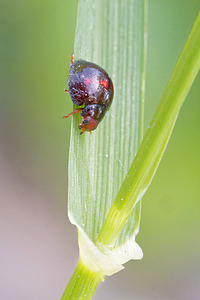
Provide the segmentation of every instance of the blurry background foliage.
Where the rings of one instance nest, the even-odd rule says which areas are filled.
[[[76,230],[68,221],[66,212],[67,190],[67,166],[70,126],[70,121],[62,120],[62,116],[71,111],[73,103],[63,90],[67,85],[70,59],[70,55],[73,50],[77,1],[62,0],[58,1],[25,0],[17,1],[1,1],[0,8],[0,65],[1,104],[0,113],[0,199],[1,203],[0,232],[2,238],[1,249],[1,271],[0,298],[6,300],[19,299],[59,299],[78,259],[78,252]],[[132,299],[133,295],[139,299],[199,299],[200,291],[200,234],[200,158],[199,154],[200,144],[200,74],[196,80],[181,111],[169,144],[160,166],[151,186],[143,199],[141,227],[137,240],[144,252],[143,261],[131,261],[126,266],[126,270],[106,279],[103,289],[98,289],[94,299],[123,299]],[[200,7],[199,0],[176,0],[162,1],[150,0],[149,4],[148,45],[145,108],[145,129],[149,123]]]

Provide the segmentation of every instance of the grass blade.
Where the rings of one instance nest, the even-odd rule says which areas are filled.
[[[109,210],[129,169],[138,148],[142,135],[144,87],[145,29],[145,5],[143,0],[121,0],[115,1],[89,0],[85,1],[80,0],[79,5],[77,27],[75,43],[75,59],[81,58],[96,63],[105,68],[114,82],[115,94],[112,106],[102,122],[92,134],[79,135],[78,125],[81,120],[79,116],[74,116],[72,120],[69,166],[69,216],[71,221],[93,241],[95,241],[100,232]],[[121,246],[138,232],[140,213],[140,202],[133,211],[129,222],[117,240],[116,246]]]

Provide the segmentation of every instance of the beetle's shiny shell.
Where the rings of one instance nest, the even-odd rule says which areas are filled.
[[[82,105],[88,105],[93,103],[100,104],[104,106],[106,111],[112,103],[114,89],[113,88],[113,84],[109,76],[106,71],[97,65],[93,63],[83,60],[76,60],[71,66],[68,82],[69,91],[71,98],[75,105],[81,106]]]

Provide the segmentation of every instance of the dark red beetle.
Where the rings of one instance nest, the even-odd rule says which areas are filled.
[[[75,110],[62,118],[67,118],[74,114],[81,112],[82,121],[79,125],[79,129],[81,129],[81,134],[85,131],[91,131],[96,129],[99,123],[103,118],[106,112],[109,108],[112,102],[114,91],[113,85],[112,81],[106,71],[99,66],[93,63],[84,60],[80,60],[74,61],[74,54],[71,55],[70,74],[69,72],[68,86],[69,90],[65,89],[65,91],[69,93],[74,104],[78,106],[85,106]]]

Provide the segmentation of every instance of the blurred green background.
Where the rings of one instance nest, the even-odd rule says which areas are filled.
[[[72,273],[78,259],[78,253],[76,229],[69,222],[67,216],[67,167],[70,127],[70,122],[61,117],[72,110],[72,103],[69,96],[63,92],[67,85],[70,57],[73,47],[76,18],[77,1],[20,0],[22,1],[1,1],[0,8],[1,23],[0,66],[1,103],[0,116],[0,200],[1,270],[0,299],[8,300],[59,299]],[[131,261],[126,264],[126,269],[105,280],[97,290],[94,299],[200,299],[200,158],[199,154],[200,144],[200,76],[198,76],[183,106],[167,149],[153,182],[143,199],[141,227],[137,240],[144,252],[143,261]],[[200,7],[199,0],[173,0],[163,1],[149,0],[147,69],[145,111],[145,129],[153,114]]]

